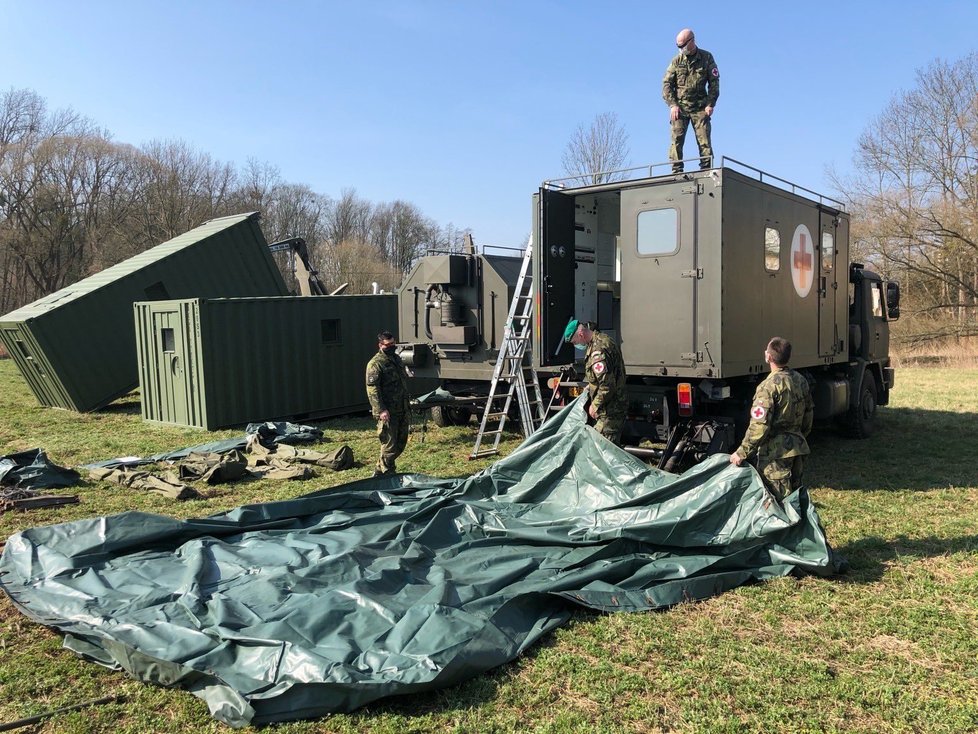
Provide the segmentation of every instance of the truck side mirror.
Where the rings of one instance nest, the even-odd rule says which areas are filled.
[[[889,320],[897,320],[900,315],[900,292],[898,283],[889,280],[886,284],[886,299],[887,311]]]

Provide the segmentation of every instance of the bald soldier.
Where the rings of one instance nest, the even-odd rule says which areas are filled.
[[[740,446],[730,457],[730,463],[739,466],[756,455],[758,469],[773,493],[780,499],[801,487],[804,457],[811,452],[806,439],[811,429],[813,420],[813,401],[808,380],[800,373],[787,367],[791,354],[791,344],[783,338],[775,337],[770,340],[765,351],[765,360],[770,368],[770,375],[758,385],[750,411],[750,422],[745,436]]]
[[[676,42],[679,52],[671,61],[664,76],[662,97],[670,109],[671,131],[671,145],[669,149],[669,160],[674,161],[672,169],[675,174],[683,171],[683,148],[688,126],[692,124],[699,150],[701,168],[709,168],[712,164],[713,153],[711,143],[711,118],[720,93],[719,71],[713,56],[696,45],[694,32],[687,28],[677,35]]]
[[[594,428],[607,439],[619,445],[627,408],[624,361],[618,345],[608,336],[591,328],[585,323],[572,318],[565,327],[564,340],[578,347],[586,347],[585,358],[585,375],[590,397],[588,413],[595,422]]]

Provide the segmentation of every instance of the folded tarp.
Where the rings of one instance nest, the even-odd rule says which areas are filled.
[[[215,441],[144,457],[131,456],[112,459],[81,466],[85,469],[109,469],[138,466],[165,461],[176,461],[187,457],[192,453],[214,453],[221,454],[236,450],[244,450],[251,436],[257,435],[260,444],[268,446],[318,441],[323,439],[323,432],[315,427],[284,422],[270,422],[251,423],[247,425],[243,436]]]
[[[553,418],[510,455],[472,478],[445,481],[416,475],[368,479],[287,501],[248,506],[194,521],[131,513],[28,530],[9,538],[0,563],[3,587],[24,614],[66,633],[66,647],[149,682],[183,686],[206,701],[215,717],[236,727],[351,710],[385,696],[410,694],[453,684],[510,661],[547,632],[568,620],[573,603],[605,611],[659,609],[685,600],[706,598],[747,582],[785,575],[797,569],[822,574],[833,573],[836,564],[807,493],[802,489],[778,504],[751,467],[735,468],[720,454],[678,477],[649,468],[586,427],[581,399]]]
[[[36,448],[25,451],[0,457],[0,485],[32,490],[54,488],[62,488],[78,485],[80,478],[79,473],[73,469],[62,467],[50,461],[43,449]]]

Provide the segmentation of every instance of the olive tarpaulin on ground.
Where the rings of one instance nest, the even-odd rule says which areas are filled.
[[[568,621],[574,604],[605,611],[657,609],[798,570],[825,575],[838,567],[806,491],[791,495],[782,506],[772,500],[754,469],[733,467],[721,454],[677,477],[646,466],[587,428],[579,398],[507,457],[470,478],[449,480],[413,475],[362,480],[286,501],[246,506],[201,519],[185,520],[134,512],[28,530],[10,537],[0,560],[2,586],[23,613],[66,634],[66,648],[151,683],[182,686],[206,701],[214,717],[236,727],[348,711],[385,696],[409,694],[451,685],[512,660],[550,630]]]

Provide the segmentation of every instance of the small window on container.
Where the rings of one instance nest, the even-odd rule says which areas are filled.
[[[678,210],[674,208],[644,211],[638,214],[637,231],[637,251],[640,256],[658,256],[675,254],[679,248],[679,219]]]
[[[834,237],[832,233],[826,231],[822,233],[822,271],[831,271],[834,266],[834,258],[835,254],[834,243]]]
[[[323,344],[339,344],[341,340],[340,319],[325,319],[321,321],[321,334]]]
[[[175,352],[175,340],[174,329],[170,328],[163,328],[161,331],[162,348],[164,352]]]
[[[778,230],[771,228],[765,228],[764,247],[764,257],[765,269],[771,272],[779,271],[780,267],[780,255],[781,243],[780,234]]]

